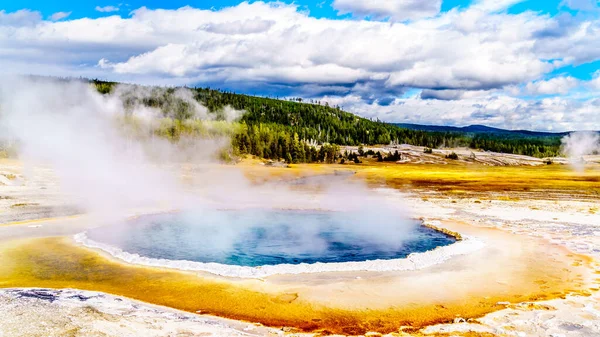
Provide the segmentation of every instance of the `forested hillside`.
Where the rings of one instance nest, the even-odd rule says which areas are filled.
[[[391,143],[418,145],[432,148],[461,146],[493,151],[542,157],[558,155],[560,147],[560,138],[526,137],[506,137],[494,134],[471,134],[463,132],[431,131],[409,129],[378,121],[369,120],[344,111],[339,108],[315,103],[302,103],[301,99],[284,100],[244,95],[206,88],[189,88],[196,99],[219,117],[227,106],[245,111],[239,122],[240,126],[232,138],[233,148],[241,153],[251,154],[270,159],[285,159],[291,162],[333,161],[337,159],[334,154],[337,150],[336,145],[387,145]],[[176,120],[184,120],[190,118],[188,103],[174,97],[175,89],[161,89],[156,96],[141,102],[146,105],[160,108],[169,105],[170,111],[164,109],[166,117]],[[106,94],[112,91],[116,83],[93,80],[93,82],[99,92]],[[170,134],[175,138],[180,131],[176,126],[181,124],[174,123]]]

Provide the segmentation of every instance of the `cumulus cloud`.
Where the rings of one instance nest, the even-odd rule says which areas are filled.
[[[591,62],[600,59],[600,19],[577,21],[566,16],[561,16],[551,20],[551,25],[537,31],[535,37],[541,37],[537,34],[544,33],[548,33],[550,28],[554,28],[553,34],[545,34],[542,38],[535,41],[534,52],[541,57],[556,60],[564,65],[572,64],[579,65]]]
[[[568,93],[579,84],[578,80],[572,77],[568,76],[564,77],[562,76],[560,77],[556,77],[548,80],[544,80],[532,82],[527,84],[526,89],[526,93],[533,95],[545,95],[566,94]]]
[[[596,0],[564,0],[561,2],[561,6],[564,6],[574,10],[589,11],[597,10],[599,9],[600,1]]]
[[[358,0],[334,0],[332,6],[341,14],[353,13],[351,14],[359,17],[371,17],[379,19],[383,19],[390,18],[399,21],[420,19],[435,16],[440,12],[442,0],[431,0],[427,1],[417,0],[372,0],[368,1]]]
[[[230,35],[239,34],[251,34],[262,33],[268,31],[276,22],[272,20],[263,20],[259,18],[255,18],[242,21],[224,22],[213,23],[209,23],[199,28],[208,32],[220,34]]]
[[[96,6],[95,9],[96,11],[101,12],[115,12],[120,10],[120,8],[116,6],[113,6],[109,5],[104,7]]]
[[[594,90],[600,90],[600,71],[596,71],[594,74],[592,80],[587,84]]]
[[[475,3],[474,8],[488,12],[494,12],[503,10],[507,9],[516,4],[526,0],[476,0]]]
[[[398,98],[388,105],[381,105],[376,102],[368,104],[360,97],[355,95],[341,96],[329,96],[323,99],[331,105],[339,105],[350,111],[364,116],[368,118],[378,118],[389,122],[427,124],[462,126],[480,124],[509,129],[525,129],[543,131],[555,131],[590,130],[599,129],[597,115],[600,104],[596,99],[581,101],[561,97],[527,100],[500,93],[489,92],[478,96],[464,97],[459,100],[423,99],[419,95],[407,98]]]
[[[453,116],[465,123],[474,122],[511,127],[522,121],[536,129],[554,128],[561,129],[584,124],[578,119],[598,107],[597,103],[561,96],[549,101],[541,97],[522,99],[523,92],[535,96],[566,95],[579,85],[586,90],[595,90],[597,79],[586,84],[564,75],[553,75],[561,67],[578,65],[600,59],[600,20],[589,15],[562,14],[553,16],[530,11],[515,14],[507,10],[520,0],[476,0],[468,7],[439,12],[439,1],[365,1],[337,0],[334,5],[339,12],[353,8],[354,19],[317,19],[293,4],[255,1],[215,10],[203,10],[187,6],[175,10],[139,8],[126,17],[112,16],[55,21],[42,19],[39,13],[25,10],[11,13],[0,11],[0,70],[63,76],[87,76],[151,84],[188,85],[201,84],[253,93],[316,98],[352,99],[353,111],[391,121],[438,119]],[[366,15],[372,20],[356,20]]]
[[[50,18],[51,21],[58,21],[67,18],[73,12],[56,12],[51,15]]]
[[[156,47],[123,60],[111,60],[117,73],[166,75],[173,76],[206,76],[225,81],[256,76],[255,80],[285,81],[288,73],[297,69],[299,73],[318,73],[322,69],[342,69],[346,76],[335,75],[333,79],[340,79],[339,84],[351,84],[357,81],[373,81],[400,91],[405,87],[482,90],[532,80],[551,69],[552,65],[531,53],[532,45],[526,34],[544,24],[544,19],[522,16],[499,15],[495,17],[486,16],[479,11],[455,12],[444,17],[417,24],[396,24],[362,21],[317,20],[299,11],[294,6],[282,5],[275,6],[258,2],[251,4],[243,4],[217,12],[199,10],[188,7],[173,11],[143,9],[135,11],[132,19],[123,19],[117,24],[123,27],[132,26],[128,33],[138,31],[141,35],[134,43],[155,38]],[[125,35],[104,30],[102,37],[111,37],[125,44]],[[162,34],[144,34],[143,27]],[[482,29],[477,36],[465,34]],[[468,21],[472,23],[472,28],[464,25]],[[311,82],[316,77],[306,76]],[[187,24],[174,26],[174,22]],[[449,29],[448,22],[456,26]]]
[[[456,100],[472,98],[484,97],[489,95],[494,92],[494,90],[490,91],[491,90],[451,90],[439,90],[423,89],[420,94],[420,98],[424,100],[434,99],[439,100]]]
[[[425,100],[429,99],[450,100],[456,100],[461,99],[464,95],[465,91],[459,90],[434,90],[426,89],[421,91],[420,97]]]
[[[36,11],[32,11],[25,9],[10,13],[8,13],[4,10],[0,10],[0,26],[7,27],[25,27],[37,24],[43,19],[40,13]]]
[[[411,87],[427,89],[486,90],[533,80],[552,69],[553,65],[535,53],[536,46],[531,33],[551,24],[551,18],[528,15],[487,14],[478,8],[450,12],[430,19],[391,25],[385,22],[315,19],[292,4],[253,2],[246,3],[216,11],[185,7],[175,10],[151,10],[144,7],[134,11],[131,17],[122,18],[115,16],[45,24],[38,27],[19,27],[19,34],[4,35],[7,46],[25,44],[41,52],[51,46],[57,49],[68,46],[70,50],[85,49],[61,58],[68,59],[87,56],[81,63],[102,66],[98,68],[132,76],[192,77],[200,81],[221,83],[243,81],[284,84],[288,82],[349,88],[367,82],[380,89],[400,93]],[[56,50],[52,54],[65,53],[69,50]]]

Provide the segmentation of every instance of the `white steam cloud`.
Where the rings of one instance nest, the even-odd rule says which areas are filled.
[[[350,183],[345,178],[320,180],[318,191],[292,187],[287,182],[256,184],[247,179],[241,170],[234,166],[225,166],[214,163],[215,154],[230,143],[228,136],[210,137],[184,137],[176,141],[169,141],[151,132],[167,118],[181,112],[178,107],[183,104],[191,108],[192,115],[184,123],[196,123],[216,118],[214,114],[195,100],[190,90],[176,89],[173,96],[179,99],[170,106],[168,101],[159,109],[143,104],[144,100],[161,94],[161,89],[132,86],[119,86],[112,94],[102,95],[87,83],[79,81],[62,81],[16,77],[0,81],[0,140],[10,140],[18,143],[18,153],[25,166],[48,165],[56,172],[64,192],[74,204],[91,214],[96,223],[106,224],[120,221],[133,210],[183,209],[189,220],[199,226],[199,232],[223,233],[210,242],[216,249],[229,249],[235,240],[239,240],[245,224],[237,223],[228,228],[213,228],[207,218],[203,216],[203,209],[233,209],[248,208],[265,210],[275,208],[322,209],[344,212],[343,230],[384,246],[399,246],[410,234],[415,222],[408,220],[407,211],[357,182]],[[298,223],[290,228],[302,244],[289,248],[298,253],[323,249],[317,225]],[[242,112],[227,107],[220,113],[220,117],[231,121],[240,117]],[[124,119],[134,116],[133,123],[125,123]],[[273,228],[272,236],[278,234]]]
[[[575,132],[562,138],[562,150],[568,158],[570,163],[577,171],[582,172],[586,162],[583,156],[594,154],[600,152],[600,134],[596,132]]]
[[[76,81],[61,81],[16,77],[0,83],[0,129],[2,137],[17,142],[20,159],[27,165],[50,165],[57,173],[64,192],[72,196],[76,205],[98,216],[115,218],[121,216],[129,210],[141,207],[157,207],[166,201],[181,202],[181,187],[176,176],[150,160],[153,155],[160,154],[159,159],[167,158],[171,160],[183,155],[177,146],[159,137],[151,135],[152,123],[157,122],[162,112],[135,104],[128,112],[123,104],[122,91],[114,95],[101,95],[87,83]],[[219,142],[209,141],[195,148],[206,148],[201,154],[206,158],[218,148]],[[123,124],[123,119],[127,114],[140,118],[134,127]],[[203,115],[206,109],[199,109]]]

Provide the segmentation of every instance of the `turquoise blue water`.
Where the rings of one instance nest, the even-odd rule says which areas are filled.
[[[344,262],[403,258],[414,252],[422,252],[454,243],[454,238],[415,223],[394,224],[394,219],[389,219],[390,227],[372,226],[367,219],[356,214],[326,212],[245,210],[241,211],[204,211],[144,216],[128,223],[89,230],[88,236],[92,240],[116,246],[127,252],[151,258],[203,262],[213,262],[231,265],[252,266],[325,262]]]

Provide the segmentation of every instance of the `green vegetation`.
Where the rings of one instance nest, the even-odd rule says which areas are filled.
[[[515,138],[502,135],[490,134],[479,134],[474,136],[469,144],[470,148],[503,153],[519,154],[541,158],[558,156],[560,154],[561,140],[562,136],[532,136]]]
[[[240,122],[249,126],[267,125],[276,132],[283,131],[291,137],[296,133],[301,140],[322,144],[326,143],[352,146],[365,145],[388,144],[392,142],[437,147],[445,145],[466,144],[459,134],[436,132],[427,132],[404,129],[378,121],[372,121],[341,110],[341,107],[332,107],[325,105],[306,103],[299,103],[297,99],[293,101],[288,101],[223,92],[206,88],[190,89],[195,92],[195,98],[212,111],[218,111],[227,106],[246,111]]]
[[[91,80],[91,83],[95,85],[96,89],[102,94],[108,94],[112,92],[114,88],[117,84],[116,82],[108,82],[96,80]]]
[[[393,152],[390,152],[384,157],[380,160],[379,159],[380,157],[378,156],[378,161],[391,162],[396,162],[402,160],[402,156],[397,150]]]
[[[249,154],[273,160],[284,160],[295,163],[310,162],[336,162],[340,159],[339,146],[386,145],[391,143],[408,144],[427,147],[426,153],[432,153],[432,148],[447,147],[468,147],[482,150],[542,157],[558,156],[560,149],[560,138],[534,134],[518,136],[499,133],[472,133],[449,131],[430,131],[405,128],[375,120],[365,119],[344,111],[338,106],[323,105],[319,102],[303,103],[301,99],[285,100],[252,96],[205,88],[190,88],[193,98],[207,108],[217,122],[226,120],[228,107],[244,112],[237,126],[223,131],[232,137],[233,152],[237,154]],[[135,95],[123,95],[126,107],[140,104],[161,109],[166,120],[157,133],[176,141],[182,134],[206,134],[205,128],[194,124],[191,102],[179,96],[177,88],[163,88],[141,87],[147,95],[142,99]],[[100,93],[107,94],[113,92],[117,83],[94,80],[92,82]],[[388,154],[386,158],[380,154],[382,160],[394,160],[394,154]]]

